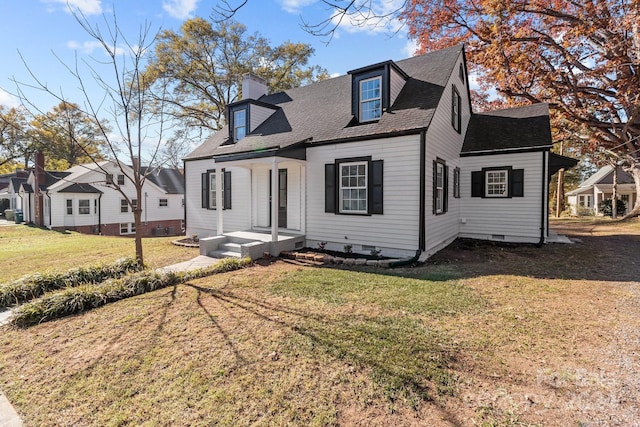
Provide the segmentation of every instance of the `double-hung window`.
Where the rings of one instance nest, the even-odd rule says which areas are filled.
[[[66,199],[66,214],[69,215],[73,215],[73,200],[71,199]]]
[[[438,158],[433,161],[433,214],[437,215],[444,214],[448,209],[448,168],[444,160]]]
[[[90,213],[90,200],[88,199],[78,200],[79,207],[78,205],[78,213],[81,215],[89,215]]]
[[[216,198],[217,193],[216,188],[216,177],[215,172],[212,172],[209,176],[210,181],[209,188],[209,205],[210,209],[216,209],[217,205]]]
[[[376,120],[380,118],[382,113],[382,105],[381,76],[360,81],[360,86],[359,90],[360,98],[360,121],[364,122]]]
[[[160,198],[162,199],[159,199],[159,207],[167,207],[168,205],[168,199],[164,198]]]
[[[118,174],[117,177],[117,183],[120,187],[121,186],[125,185],[125,178],[124,174]]]
[[[129,211],[129,207],[128,203],[126,199],[121,199],[121,204],[120,209],[121,213],[126,213]]]
[[[485,197],[509,197],[508,188],[508,180],[509,170],[486,170],[485,173],[485,192],[486,190]]]
[[[367,183],[368,179],[367,170],[368,162],[362,161],[363,162],[340,163],[339,175],[340,190],[339,193],[339,204],[341,213],[360,213],[365,214],[368,212],[367,205]]]
[[[234,141],[239,141],[246,136],[247,118],[246,109],[241,109],[233,112]]]
[[[461,97],[456,87],[452,85],[452,93],[451,116],[451,123],[453,127],[456,132],[461,133]]]

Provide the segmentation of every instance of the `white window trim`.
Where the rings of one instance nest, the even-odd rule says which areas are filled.
[[[121,199],[120,208],[120,213],[128,213],[129,211],[129,204],[126,199]],[[123,208],[126,208],[126,210],[123,210]]]
[[[169,207],[168,206],[168,198],[160,198],[159,200],[158,207],[163,208]],[[162,203],[163,201],[165,202],[164,204]]]
[[[90,215],[91,213],[91,203],[90,199],[81,199],[79,200],[78,201],[78,215]],[[85,201],[88,203],[86,207],[85,207],[87,211],[83,213],[82,210],[81,202],[83,202]]]
[[[489,170],[485,171],[485,187],[484,191],[487,198],[509,198],[509,171],[506,169],[496,169],[494,170]],[[489,177],[490,174],[499,174],[504,176],[504,182],[490,182]],[[493,186],[501,186],[504,185],[504,189],[503,193],[490,193],[490,189]]]
[[[216,194],[215,178],[216,174],[214,169],[213,171],[209,171],[209,209],[215,210],[217,209]],[[224,206],[224,194],[225,196],[224,187],[224,168],[221,175],[222,179],[222,200]],[[184,198],[183,201],[184,204]]]
[[[126,180],[124,174],[118,174],[116,178],[118,186],[124,186],[126,182]],[[120,183],[121,179],[122,177],[122,183]]]
[[[234,126],[233,131],[233,135],[234,141],[238,141],[242,139],[246,136],[247,132],[247,109],[238,109],[233,112],[233,124]],[[237,116],[240,112],[244,114],[244,119],[241,126],[238,123]],[[244,136],[238,139],[238,129],[244,128]]]
[[[435,188],[436,206],[436,214],[440,214],[444,212],[444,194],[445,164],[438,161],[436,164],[436,184]]]
[[[368,198],[368,173],[369,175],[368,166],[368,161],[357,161],[355,162],[346,162],[338,164],[339,172],[338,170],[339,192],[339,212],[347,214],[367,214],[369,201]],[[364,164],[365,170],[365,175],[364,173],[365,182],[364,186],[347,187],[343,186],[342,181],[343,176],[342,173],[342,168],[346,166],[359,166]],[[343,190],[365,190],[365,209],[363,210],[345,209],[343,203]]]
[[[65,215],[69,216],[73,216],[73,199],[65,199]],[[71,208],[71,212],[69,212],[69,208]],[[71,202],[71,204],[69,207],[69,202]]]
[[[361,122],[367,122],[379,120],[382,115],[382,77],[380,76],[370,78],[361,80],[359,83],[359,116]],[[379,109],[380,113],[377,117],[367,119],[363,119],[363,105],[370,102],[374,102],[377,100],[381,104]],[[363,99],[363,85],[368,82],[374,81],[376,79],[379,83],[379,96],[374,98]]]

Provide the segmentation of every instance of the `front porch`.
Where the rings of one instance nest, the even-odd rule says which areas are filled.
[[[283,251],[289,251],[303,247],[305,242],[305,235],[288,230],[278,232],[274,239],[271,231],[254,230],[228,232],[221,235],[210,237],[200,239],[200,254],[206,256],[217,258],[234,257],[242,258],[247,257],[254,259],[261,258],[266,252],[275,257]]]

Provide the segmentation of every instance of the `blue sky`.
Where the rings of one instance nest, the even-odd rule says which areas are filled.
[[[77,84],[56,57],[72,67],[76,57],[100,59],[103,54],[69,13],[68,4],[81,10],[91,22],[104,26],[103,13],[110,21],[114,10],[119,24],[130,41],[136,42],[141,25],[148,22],[153,33],[160,29],[178,29],[183,21],[194,16],[209,17],[217,0],[112,0],[1,0],[0,5],[0,56],[2,63],[0,70],[0,105],[17,106],[17,100],[8,93],[16,91],[12,78],[28,83],[33,81],[21,59],[20,54],[35,75],[53,88],[64,93],[75,101]],[[328,18],[331,12],[318,0],[250,0],[234,18],[248,27],[249,32],[258,31],[275,45],[287,40],[312,44],[316,52],[310,63],[324,67],[333,75],[343,74],[350,70],[385,60],[397,60],[409,57],[415,48],[403,29],[392,35],[388,29],[373,27],[359,27],[343,24],[327,46],[324,39],[307,34],[300,26],[301,16],[312,24]],[[35,91],[26,90],[28,97],[44,110],[50,109],[58,101]],[[392,7],[398,0],[379,0],[378,8]],[[92,97],[101,97],[96,88],[90,88]],[[237,4],[241,0],[230,0],[230,4]]]

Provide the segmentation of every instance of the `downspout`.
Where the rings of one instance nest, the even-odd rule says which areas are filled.
[[[145,197],[144,206],[144,210],[145,220],[144,222],[146,226],[148,224],[147,209],[147,202],[148,194],[145,190],[144,197]]]
[[[540,247],[544,244],[545,240],[545,233],[546,217],[545,213],[547,212],[547,204],[544,200],[548,201],[548,191],[546,191],[547,175],[547,151],[542,151],[542,176],[541,205],[541,215],[540,240],[538,246]]]
[[[104,193],[100,192],[98,200],[98,235],[101,235],[101,199]]]
[[[51,198],[49,193],[48,190],[45,193],[49,200],[49,229],[52,229],[52,213]]]
[[[426,132],[421,130],[420,137],[419,160],[420,163],[419,168],[419,178],[420,182],[419,187],[419,231],[418,229],[419,237],[419,251],[424,251],[426,248],[426,181],[425,183],[426,175]]]
[[[414,256],[410,258],[400,259],[389,263],[389,267],[393,268],[396,267],[404,266],[409,265],[416,263],[419,259],[422,252],[423,251],[419,249]]]

